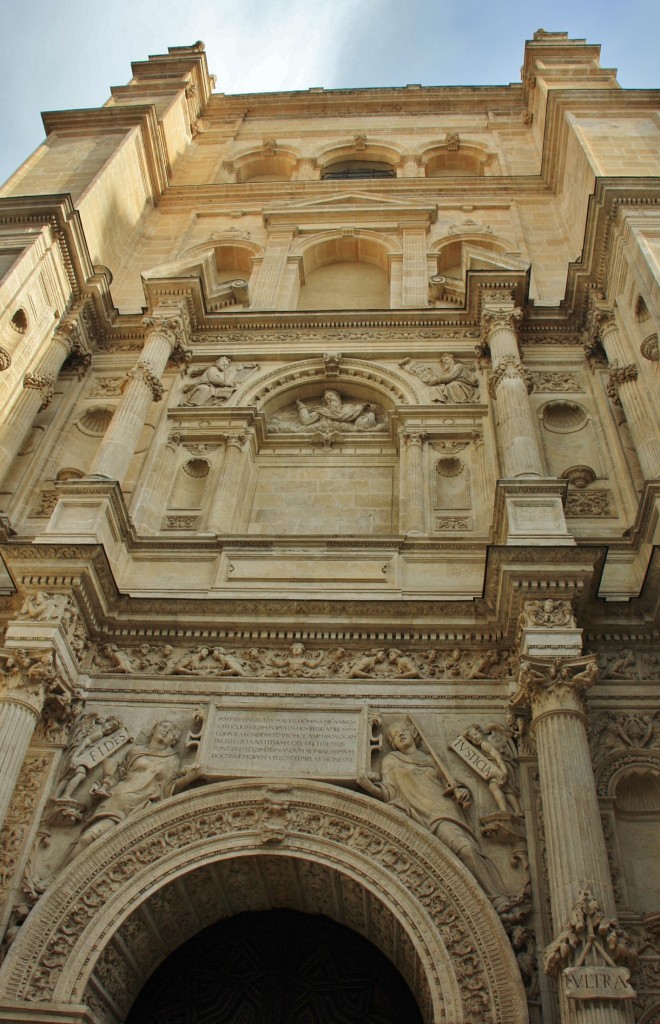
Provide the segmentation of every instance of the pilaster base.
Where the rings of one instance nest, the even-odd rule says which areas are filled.
[[[564,505],[568,482],[554,479],[543,480],[530,478],[523,480],[499,480],[497,486],[494,524],[496,543],[511,545],[555,546],[559,545],[574,546],[576,542],[568,530],[564,513]]]
[[[35,539],[37,543],[100,544],[104,546],[109,557],[118,556],[124,550],[123,539],[133,535],[134,531],[119,483],[114,480],[87,477],[80,480],[61,482],[56,485],[59,497],[44,534]]]

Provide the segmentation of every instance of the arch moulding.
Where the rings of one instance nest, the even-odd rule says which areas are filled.
[[[305,888],[323,893],[335,887],[337,899],[324,913],[362,933],[391,958],[411,987],[427,1024],[474,1024],[526,1024],[528,1019],[523,986],[511,947],[494,909],[460,861],[435,838],[399,812],[362,795],[319,782],[246,780],[215,784],[182,794],[130,818],[74,860],[31,912],[0,970],[0,1020],[113,1022],[123,1020],[126,1009],[118,1009],[109,975],[131,1003],[151,972],[175,947],[214,920],[248,909],[267,909],[268,896],[256,907],[254,883],[240,879],[240,868],[259,863],[259,878],[287,874],[296,865],[298,883],[303,880],[303,909],[324,912],[304,901]],[[150,922],[152,946],[156,913],[175,909],[177,891],[179,903],[170,947],[145,957],[140,944]],[[283,886],[278,897],[279,906],[295,903]],[[355,910],[362,906],[363,924]]]

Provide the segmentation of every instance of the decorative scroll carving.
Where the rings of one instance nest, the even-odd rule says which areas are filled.
[[[431,389],[432,401],[442,404],[473,404],[479,402],[479,384],[474,365],[470,367],[458,361],[449,353],[440,357],[439,364],[426,363],[405,359],[399,363],[406,371],[417,376]]]
[[[556,975],[561,969],[565,979],[567,997],[575,999],[611,999],[634,998],[636,994],[629,984],[630,972],[627,967],[617,967],[617,963],[632,964],[635,960],[635,951],[629,938],[613,919],[607,917],[590,891],[585,889],[580,891],[567,925],[557,938],[545,950],[543,960],[545,974]]]
[[[162,383],[158,377],[153,371],[149,364],[141,360],[125,375],[122,390],[133,380],[142,380],[144,384],[148,387],[152,394],[153,401],[158,402],[163,398],[164,390]]]
[[[205,369],[198,368],[191,371],[189,375],[191,379],[183,385],[181,405],[196,407],[211,405],[222,405],[230,399],[244,378],[248,375],[251,370],[260,368],[258,363],[249,363],[233,365],[230,357],[223,355],[217,359],[215,363]]]
[[[16,866],[23,852],[24,843],[29,830],[32,817],[51,764],[51,757],[42,755],[29,755],[25,760],[17,781],[11,803],[0,834],[0,895],[7,892],[12,882],[16,885],[18,880],[14,879]]]
[[[549,598],[542,600],[525,601],[520,618],[521,628],[544,628],[563,627],[576,628],[576,622],[571,602],[567,600],[554,600]]]
[[[488,393],[491,398],[495,399],[497,396],[497,391],[503,379],[519,379],[524,383],[528,394],[531,394],[534,387],[534,381],[531,375],[525,366],[510,355],[508,355],[499,361],[497,366],[488,375]]]
[[[196,530],[200,521],[200,517],[196,515],[167,515],[163,521],[162,528],[168,530]]]
[[[576,373],[569,371],[536,371],[531,373],[534,389],[538,392],[564,392],[583,393],[585,389],[583,382]]]
[[[277,415],[270,418],[268,428],[271,433],[349,433],[353,432],[366,433],[381,432],[387,429],[386,416],[381,407],[371,402],[347,399],[334,389],[326,389],[320,399],[314,399],[304,403],[301,399],[279,411]]]
[[[605,517],[614,515],[612,504],[611,492],[606,489],[600,489],[587,491],[569,490],[566,499],[565,512],[566,516],[575,518],[582,517]]]
[[[26,373],[23,380],[23,388],[28,389],[37,390],[42,392],[42,402],[39,408],[39,412],[45,410],[50,404],[54,395],[55,377],[52,373]]]

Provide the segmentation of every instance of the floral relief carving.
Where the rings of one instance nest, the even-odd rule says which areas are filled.
[[[25,374],[23,381],[23,388],[28,389],[42,391],[42,401],[38,411],[40,412],[46,409],[50,404],[54,395],[55,377],[52,373],[32,373],[30,372]]]
[[[608,489],[599,489],[582,491],[569,488],[566,500],[565,513],[567,517],[601,517],[614,515],[611,493]]]
[[[586,390],[580,377],[576,373],[569,371],[552,371],[544,370],[531,372],[535,392],[565,392],[582,393]]]
[[[521,628],[553,628],[557,627],[576,628],[576,622],[571,602],[567,600],[554,600],[549,599],[525,601],[520,618]]]

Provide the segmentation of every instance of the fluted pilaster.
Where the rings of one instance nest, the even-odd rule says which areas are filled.
[[[426,307],[428,302],[427,237],[426,228],[404,226],[402,231],[403,251],[402,307]]]
[[[232,532],[236,519],[238,501],[241,494],[243,478],[246,466],[246,447],[248,440],[248,434],[225,434],[221,439],[225,445],[225,453],[217,477],[212,506],[209,515],[207,527],[209,532],[222,533]]]
[[[277,309],[280,305],[280,301],[291,241],[293,237],[293,230],[288,230],[271,234],[255,286],[252,293],[251,302],[251,309]]]
[[[425,532],[424,486],[423,469],[424,446],[427,434],[420,430],[407,430],[401,436],[403,449],[405,456],[403,460],[403,478],[401,482],[401,492],[403,500],[404,524],[405,533],[420,534]]]

